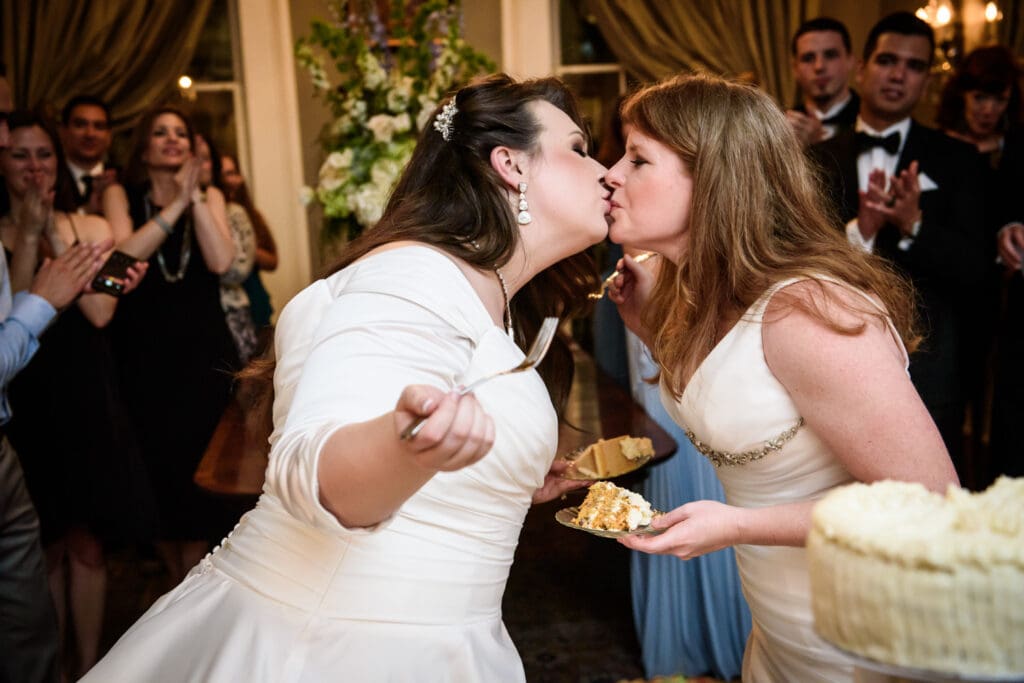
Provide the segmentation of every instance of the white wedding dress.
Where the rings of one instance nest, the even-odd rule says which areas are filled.
[[[263,495],[221,546],[199,564],[179,586],[159,599],[84,679],[90,683],[177,681],[229,682],[419,681],[482,682],[524,681],[523,666],[501,620],[501,600],[524,517],[555,456],[558,423],[543,382],[533,370],[496,379],[474,392],[497,425],[493,451],[470,468],[436,475],[389,519],[371,529],[345,529],[317,500],[317,457],[326,439],[340,426],[373,418],[392,409],[405,385],[424,383],[449,388],[520,363],[524,354],[492,321],[464,275],[447,256],[426,247],[404,247],[373,255],[303,290],[284,310],[278,323],[273,445]]]
[[[673,419],[689,428],[688,435],[698,449],[716,464],[728,504],[745,508],[758,508],[821,498],[829,489],[854,481],[846,469],[803,421],[785,388],[779,383],[765,362],[761,335],[764,310],[773,293],[796,280],[787,280],[772,288],[753,305],[707,356],[677,401],[662,382],[662,402]],[[737,545],[735,549],[743,589],[751,611],[753,626],[744,656],[742,683],[801,683],[853,681],[853,665],[814,633],[805,548],[774,546]]]

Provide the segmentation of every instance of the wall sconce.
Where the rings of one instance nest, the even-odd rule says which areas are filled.
[[[984,6],[984,42],[992,44],[998,42],[998,23],[1003,19],[1003,14],[1000,10],[996,2],[990,1]]]
[[[928,4],[918,8],[915,13],[917,17],[931,25],[933,29],[937,30],[947,26],[952,22],[954,13],[951,3],[947,0],[929,0]]]
[[[181,75],[178,80],[177,83],[179,89],[179,93],[183,100],[194,101],[196,98],[196,93],[193,87],[193,80],[187,75]]]

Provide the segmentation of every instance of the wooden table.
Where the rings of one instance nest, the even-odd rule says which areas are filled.
[[[627,392],[595,366],[590,356],[582,351],[577,351],[575,377],[563,423],[559,433],[558,454],[563,455],[602,438],[610,438],[622,435],[651,437],[657,460],[675,453],[676,443],[632,398]],[[204,489],[219,495],[251,497],[258,496],[262,488],[269,447],[267,440],[268,434],[247,428],[245,417],[239,404],[232,400],[217,427],[194,476],[195,482]]]

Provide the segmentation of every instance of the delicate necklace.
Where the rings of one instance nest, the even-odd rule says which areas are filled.
[[[191,250],[191,231],[192,227],[191,212],[186,215],[182,244],[179,257],[179,267],[176,273],[169,273],[167,269],[164,256],[162,251],[163,245],[158,248],[157,255],[158,266],[165,281],[169,283],[175,283],[183,280],[190,260]],[[145,197],[145,203],[146,223],[151,219],[152,211],[152,202],[151,197],[148,193]]]
[[[496,274],[500,284],[503,297],[505,324],[506,332],[511,340],[515,343],[515,338],[509,297],[506,282],[499,268],[493,268]],[[470,242],[474,249],[480,250],[478,244],[475,240]]]
[[[500,283],[504,302],[505,324],[507,333],[510,339],[514,342],[515,338],[508,292],[506,282],[499,268],[494,269]]]

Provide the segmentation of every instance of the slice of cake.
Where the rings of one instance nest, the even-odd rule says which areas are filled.
[[[619,487],[609,482],[597,482],[590,486],[586,496],[573,523],[592,529],[619,531],[633,531],[639,527],[649,525],[655,514],[651,506],[641,495]]]
[[[822,637],[847,651],[887,664],[969,676],[1021,676],[1024,672],[1024,479],[1002,478],[980,495],[951,486],[944,497],[917,484],[889,481],[845,486],[828,494],[814,507],[807,547],[815,628]]]
[[[611,477],[631,471],[654,455],[653,445],[650,438],[642,437],[621,436],[607,440],[602,439],[584,449],[573,461],[576,472],[588,478],[599,479]]]

